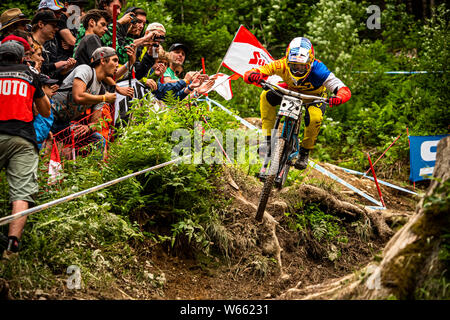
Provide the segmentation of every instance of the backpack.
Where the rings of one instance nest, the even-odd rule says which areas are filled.
[[[75,112],[70,104],[72,92],[72,87],[62,89],[58,89],[57,92],[67,92],[67,93],[64,105],[58,103],[56,108],[53,109],[55,117],[59,122],[69,122],[76,119],[74,118],[79,118],[79,116],[76,116]],[[86,86],[87,91],[91,87],[94,80],[94,74],[95,70],[91,67],[92,72],[92,76]],[[101,87],[99,94],[100,95],[104,94],[106,91],[102,82]],[[86,114],[84,112],[92,106],[86,105],[82,114]]]

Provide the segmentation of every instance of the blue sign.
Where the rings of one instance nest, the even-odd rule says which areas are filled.
[[[410,144],[410,180],[414,182],[423,180],[428,179],[432,176],[434,169],[436,159],[437,147],[439,141],[448,135],[437,135],[435,136],[409,136]]]

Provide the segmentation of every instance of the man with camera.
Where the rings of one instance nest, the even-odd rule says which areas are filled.
[[[153,35],[144,35],[143,29],[148,22],[146,18],[146,13],[142,8],[136,7],[129,7],[126,11],[123,17],[118,20],[117,29],[117,44],[116,48],[119,58],[119,64],[125,64],[128,60],[128,56],[126,52],[126,47],[133,44],[135,48],[138,48],[145,45],[150,45],[151,41],[153,44]],[[108,33],[101,39],[105,46],[112,46],[112,33]]]
[[[161,23],[153,22],[148,26],[142,39],[146,39],[145,41],[139,42],[140,40],[134,42],[141,46],[137,49],[137,56],[140,57],[140,61],[136,63],[135,68],[136,78],[139,80],[143,79],[149,72],[154,64],[158,56],[159,51],[163,49],[160,44],[165,41],[165,36],[166,32],[165,28]],[[145,84],[146,79],[144,79]]]

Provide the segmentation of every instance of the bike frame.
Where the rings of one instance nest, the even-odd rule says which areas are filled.
[[[270,90],[281,96],[287,95],[299,99],[301,103],[299,114],[297,119],[283,115],[278,112],[275,124],[272,132],[278,134],[280,124],[283,120],[283,126],[280,135],[275,136],[279,139],[285,139],[285,144],[282,157],[275,182],[280,189],[285,182],[283,178],[284,170],[288,171],[290,167],[286,167],[286,164],[290,165],[290,161],[298,155],[299,149],[298,137],[303,115],[303,109],[309,105],[319,103],[327,103],[326,99],[322,97],[307,95],[283,88],[275,84],[273,84],[263,81],[262,84],[263,88]],[[304,104],[302,100],[313,100],[312,102]]]
[[[283,99],[280,107],[272,133],[275,133],[275,139],[272,141],[275,145],[271,153],[271,157],[269,160],[267,154],[263,165],[267,168],[270,159],[270,165],[268,173],[265,177],[264,187],[261,193],[256,216],[256,221],[261,221],[263,216],[264,211],[274,183],[281,190],[287,178],[292,159],[297,156],[299,152],[298,137],[300,127],[303,115],[303,108],[312,104],[323,103],[327,103],[327,98],[303,94],[283,88],[277,85],[263,81],[261,82],[263,89],[272,91],[278,95],[294,97],[300,101],[299,105],[294,104],[291,99],[291,107],[284,107],[282,112],[283,102],[289,103],[289,99]],[[294,117],[290,116],[293,112],[291,108],[293,105],[298,112],[294,112]],[[309,103],[303,103],[303,100],[313,100]],[[280,125],[283,120],[283,124],[280,131]]]

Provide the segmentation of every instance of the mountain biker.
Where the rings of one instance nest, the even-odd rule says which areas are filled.
[[[278,84],[284,88],[306,94],[326,97],[326,88],[335,95],[329,98],[330,107],[342,104],[346,102],[350,99],[351,95],[349,88],[326,67],[324,63],[315,58],[314,49],[310,40],[304,37],[297,37],[291,41],[286,51],[286,56],[261,67],[247,71],[244,75],[244,81],[249,84],[260,84],[262,80],[266,80],[269,76],[276,75],[280,76],[285,83]],[[305,124],[304,137],[301,144],[299,152],[299,157],[294,164],[295,169],[303,170],[307,167],[309,154],[314,147],[319,132],[326,106],[323,102],[307,106],[305,117]],[[277,112],[276,106],[280,105],[282,98],[270,90],[262,91],[260,98],[260,108],[263,132],[267,138],[263,145],[268,155],[270,155],[271,137],[271,130],[274,126]]]

